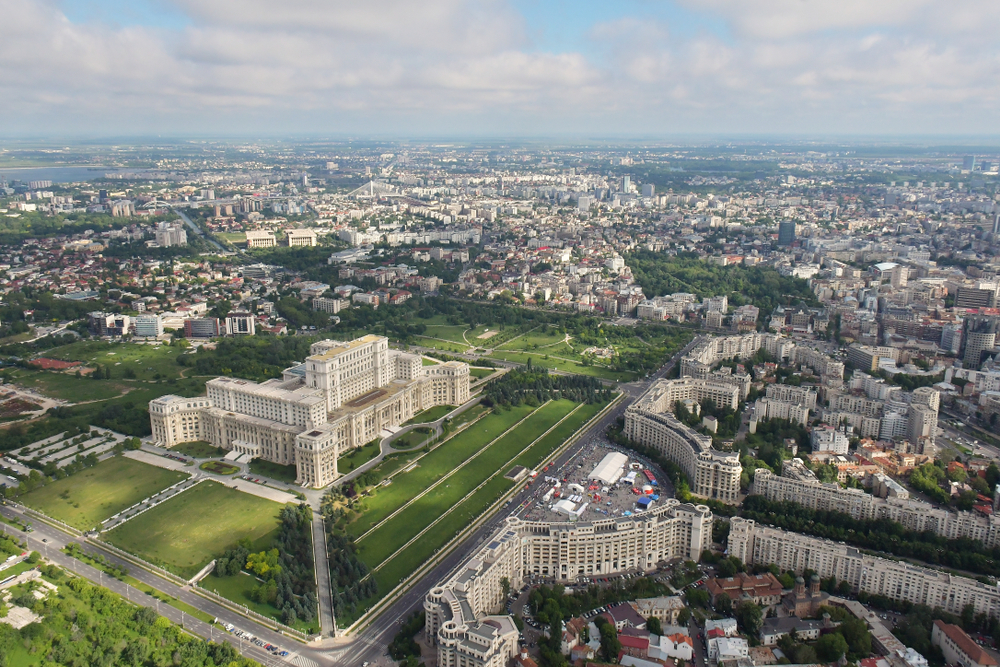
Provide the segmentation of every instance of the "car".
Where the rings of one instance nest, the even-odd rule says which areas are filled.
[[[42,541],[44,543],[48,543],[49,540],[47,538],[43,538]]]

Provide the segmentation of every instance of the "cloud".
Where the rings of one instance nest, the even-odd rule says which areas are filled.
[[[585,132],[646,134],[672,132],[993,132],[1000,89],[1000,48],[992,35],[1000,5],[980,0],[947,5],[926,0],[839,0],[680,0],[689,10],[725,22],[723,33],[685,32],[665,19],[634,12],[591,26],[577,49],[551,52],[535,50],[529,35],[536,30],[505,0],[373,0],[364,4],[325,0],[163,0],[190,19],[184,27],[165,29],[69,21],[54,0],[0,0],[0,111],[7,132],[331,132]],[[557,17],[545,30],[559,29]]]

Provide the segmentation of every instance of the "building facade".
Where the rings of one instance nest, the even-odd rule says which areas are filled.
[[[952,511],[923,501],[891,495],[884,498],[856,489],[845,489],[834,483],[822,484],[815,476],[804,478],[778,476],[766,469],[756,469],[750,495],[761,495],[772,501],[796,503],[815,511],[835,511],[848,514],[857,520],[887,519],[901,524],[909,530],[920,532],[929,531],[950,539],[966,538],[980,541],[991,548],[1000,543],[1000,522],[997,518],[966,511]]]
[[[625,416],[625,436],[644,446],[650,447],[681,466],[691,481],[691,490],[696,495],[731,503],[738,503],[742,468],[737,455],[713,450],[711,438],[696,432],[676,419],[671,412],[676,401],[681,399],[673,383],[680,383],[683,392],[693,387],[692,383],[715,384],[708,381],[684,378],[674,381],[662,380],[655,383],[627,409]],[[721,385],[726,391],[733,392],[737,389],[730,385]],[[729,393],[730,398],[735,401],[735,393]]]
[[[166,448],[191,440],[204,440],[222,448],[297,468],[297,484],[322,488],[338,478],[337,457],[347,450],[364,445],[379,436],[384,429],[397,426],[423,410],[438,405],[460,405],[469,399],[469,368],[466,363],[448,362],[424,368],[418,356],[389,350],[387,338],[370,335],[349,342],[321,341],[313,344],[305,363],[285,370],[282,378],[259,383],[228,377],[215,378],[206,384],[207,395],[199,400],[167,395],[149,402],[153,439]]]
[[[731,522],[728,546],[729,554],[738,558],[748,565],[775,565],[780,569],[799,573],[808,568],[822,578],[835,577],[850,584],[854,591],[884,596],[890,599],[941,608],[954,614],[960,614],[966,605],[971,605],[975,611],[1000,619],[1000,590],[975,580],[901,562],[864,554],[854,547],[838,542],[816,538],[761,525],[752,520],[734,517]]]
[[[491,615],[502,610],[504,601],[504,580],[516,591],[530,575],[550,576],[560,581],[571,581],[582,575],[612,575],[632,568],[650,570],[659,562],[677,558],[698,560],[702,551],[710,546],[713,516],[708,507],[667,499],[661,506],[639,516],[614,518],[600,521],[571,523],[523,520],[513,516],[476,552],[445,581],[428,592],[424,601],[426,639],[438,649],[438,664],[459,667],[502,666],[514,654],[517,638],[516,627],[508,644],[507,626],[513,627],[512,617]]]

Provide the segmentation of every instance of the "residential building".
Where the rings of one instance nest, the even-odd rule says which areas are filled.
[[[939,647],[943,653],[946,664],[964,667],[996,667],[997,661],[986,651],[978,645],[958,626],[946,623],[938,619],[933,622],[931,637],[931,644]]]
[[[158,223],[155,232],[155,240],[157,245],[161,247],[169,247],[187,245],[187,233],[184,224],[180,221]]]
[[[638,443],[650,447],[681,466],[692,482],[692,493],[732,504],[738,502],[742,469],[737,455],[714,450],[711,437],[697,433],[676,419],[671,412],[677,400],[700,396],[699,391],[705,391],[704,396],[721,397],[728,395],[730,401],[716,400],[718,405],[735,405],[738,389],[730,385],[719,384],[709,381],[684,378],[676,381],[662,380],[655,383],[625,411],[625,436]]]
[[[831,426],[823,424],[813,428],[810,434],[811,446],[814,453],[822,452],[843,455],[848,453],[849,445],[849,440],[845,434]]]
[[[728,553],[749,565],[776,565],[779,569],[800,572],[808,568],[823,578],[836,577],[838,581],[846,581],[855,592],[862,591],[872,595],[881,595],[890,599],[941,608],[958,615],[966,605],[972,605],[974,612],[1000,618],[1000,590],[975,580],[898,561],[865,554],[856,548],[842,543],[808,536],[761,525],[752,520],[735,517],[731,521]]]

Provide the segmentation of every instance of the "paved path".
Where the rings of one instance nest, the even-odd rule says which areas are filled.
[[[139,461],[162,468],[190,473],[196,478],[202,478],[218,482],[236,488],[241,491],[283,504],[300,502],[298,497],[285,491],[270,486],[248,481],[236,476],[226,476],[214,474],[201,470],[196,466],[189,466],[179,461],[154,454],[141,450],[124,452],[124,455]]]
[[[327,553],[325,524],[321,513],[314,511],[313,515],[312,530],[314,553],[314,560],[317,585],[319,609],[320,628],[322,636],[329,636],[334,632],[335,623],[329,562]]]

